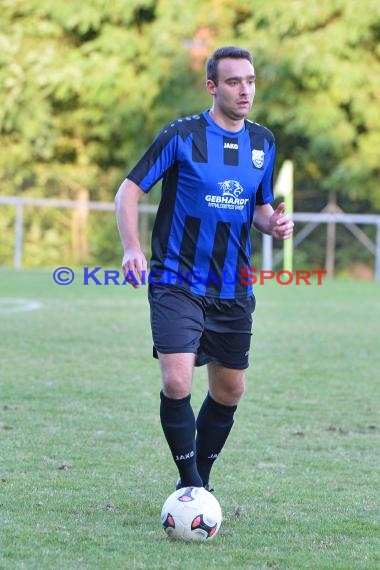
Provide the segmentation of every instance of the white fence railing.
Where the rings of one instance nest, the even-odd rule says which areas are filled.
[[[362,214],[330,213],[323,212],[319,213],[307,213],[297,212],[292,215],[293,221],[307,224],[293,237],[294,248],[298,245],[321,223],[332,224],[344,224],[363,245],[375,256],[375,280],[380,282],[380,215]],[[23,232],[24,224],[23,220],[24,208],[31,206],[55,208],[82,209],[102,211],[114,211],[114,204],[110,202],[81,201],[40,198],[0,197],[0,205],[13,205],[16,209],[13,266],[19,270],[22,266],[23,240]],[[263,269],[271,269],[274,263],[279,261],[273,256],[272,237],[263,235]],[[375,244],[357,225],[374,225],[376,229],[376,239]],[[157,206],[143,203],[138,206],[141,214],[156,214]]]

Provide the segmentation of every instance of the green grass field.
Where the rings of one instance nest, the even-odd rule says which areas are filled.
[[[0,270],[1,373],[0,396],[0,568],[36,570],[209,569],[311,569],[352,570],[380,568],[380,415],[380,323],[380,285],[373,283],[324,280],[323,285],[280,286],[272,283],[256,288],[257,304],[251,363],[247,376],[247,391],[237,413],[230,440],[214,468],[212,482],[224,513],[223,527],[214,542],[189,544],[167,540],[158,519],[163,501],[173,490],[177,475],[161,431],[158,414],[160,381],[157,362],[151,358],[151,342],[146,288],[135,291],[127,287],[82,285],[79,276],[70,287],[55,285],[51,272]],[[198,369],[194,377],[193,405],[197,412],[206,386],[204,369]],[[23,300],[41,303],[38,309],[26,311]]]

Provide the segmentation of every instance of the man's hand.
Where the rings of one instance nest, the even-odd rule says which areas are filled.
[[[147,262],[144,254],[140,248],[134,249],[129,249],[125,251],[122,262],[122,268],[124,277],[127,277],[127,282],[129,282],[134,288],[138,288],[145,281],[144,276],[147,270]]]
[[[271,234],[274,238],[284,240],[290,238],[293,233],[294,224],[290,217],[285,214],[285,203],[281,202],[274,211],[270,219]]]

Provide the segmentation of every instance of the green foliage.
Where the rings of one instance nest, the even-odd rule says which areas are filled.
[[[268,125],[276,134],[279,154],[278,167],[285,157],[294,159],[298,196],[306,184],[313,186],[316,203],[320,192],[333,190],[357,204],[367,202],[372,211],[380,211],[380,172],[378,156],[380,137],[379,94],[380,88],[380,6],[377,0],[363,0],[360,5],[344,0],[298,0],[262,2],[255,0],[116,0],[93,0],[87,2],[44,0],[1,0],[0,32],[0,134],[1,138],[0,169],[1,194],[74,198],[85,188],[92,200],[112,200],[118,184],[161,127],[174,117],[189,114],[206,107],[210,102],[204,88],[204,61],[211,51],[220,44],[235,43],[246,46],[254,53],[258,82],[253,118]],[[52,214],[50,229],[33,212],[33,221],[26,216],[27,228],[39,224],[39,233],[52,232],[48,241],[60,250],[58,255],[66,255],[64,228]],[[52,257],[36,247],[32,259],[39,264],[50,263]],[[1,227],[10,227],[9,210],[3,210]],[[103,232],[93,238],[99,245]],[[152,193],[148,200],[155,201],[158,193]],[[109,233],[106,242],[114,237]]]
[[[1,103],[0,127],[6,149],[0,168],[0,175],[5,183],[4,192],[11,194],[28,189],[43,189],[43,194],[75,197],[78,186],[88,187],[94,200],[103,194],[97,187],[100,173],[114,167],[124,167],[133,148],[132,141],[143,128],[143,118],[158,91],[147,75],[141,74],[139,56],[149,51],[143,32],[144,21],[138,18],[136,10],[141,3],[120,2],[116,5],[101,1],[80,5],[76,2],[19,2],[6,4],[6,18],[8,25],[3,31],[2,40],[4,47],[1,64],[1,79],[5,87]],[[108,188],[106,193],[110,197],[115,189]],[[46,181],[50,181],[50,188],[46,188]],[[55,184],[57,192],[50,192]]]
[[[312,180],[316,187],[349,195],[353,200],[368,198],[374,209],[380,209],[380,171],[378,157],[380,141],[380,116],[378,112],[380,87],[380,4],[375,0],[366,0],[358,6],[354,3],[343,0],[314,0],[308,3],[294,0],[287,3],[286,9],[281,1],[262,4],[241,27],[242,36],[251,47],[256,56],[259,77],[257,111],[275,130],[279,143],[280,156],[295,159],[297,176]]]

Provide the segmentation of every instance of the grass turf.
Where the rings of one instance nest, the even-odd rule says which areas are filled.
[[[189,544],[169,541],[160,526],[159,515],[164,500],[173,490],[177,475],[161,431],[158,414],[160,381],[157,362],[152,359],[146,287],[136,291],[129,287],[81,285],[80,272],[72,285],[60,287],[53,282],[51,271],[0,271],[1,373],[0,404],[0,569],[198,569],[202,568],[371,570],[380,567],[379,450],[380,419],[379,350],[379,284],[323,280],[323,285],[282,286],[270,283],[256,287],[257,303],[251,361],[247,376],[247,389],[228,442],[214,468],[212,482],[224,513],[223,527],[214,542]],[[206,387],[205,369],[198,369],[194,377],[193,405],[198,410]],[[42,303],[38,310],[21,311],[20,299]]]

